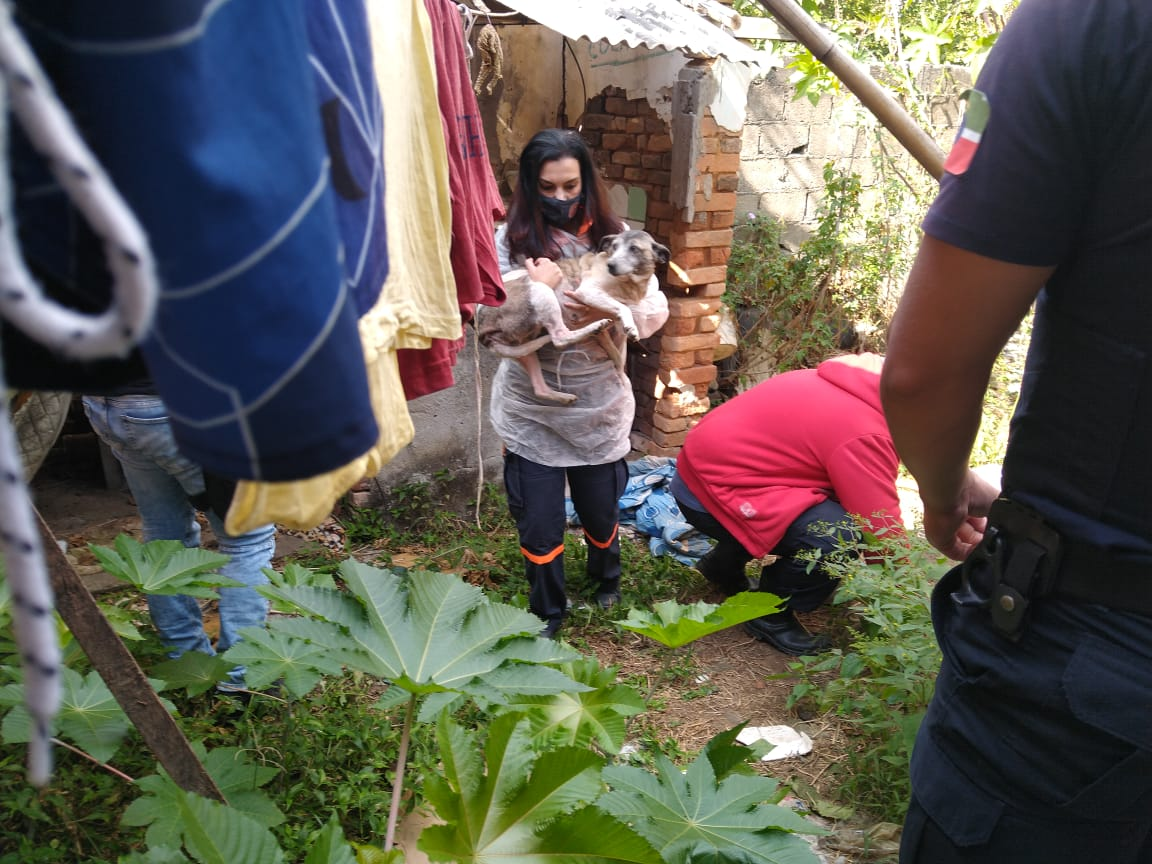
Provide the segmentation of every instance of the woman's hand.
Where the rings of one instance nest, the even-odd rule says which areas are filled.
[[[564,279],[563,274],[559,267],[551,258],[526,258],[524,264],[525,270],[533,281],[546,284],[554,290],[560,286]]]

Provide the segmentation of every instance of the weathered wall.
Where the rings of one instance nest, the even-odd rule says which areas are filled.
[[[807,234],[803,227],[816,221],[818,203],[823,193],[823,168],[829,161],[858,173],[866,190],[877,182],[876,157],[881,146],[896,157],[898,169],[919,181],[928,179],[922,168],[885,132],[878,133],[875,121],[867,117],[862,125],[858,100],[849,92],[822,97],[815,106],[806,97],[796,101],[788,70],[780,69],[757,78],[750,85],[746,120],[742,134],[740,180],[737,192],[737,215],[741,220],[754,211],[772,214],[791,226],[784,238],[796,244]],[[926,70],[918,79],[919,90],[929,95],[930,132],[946,152],[962,120],[963,108],[957,97],[968,85],[965,70],[957,69]]]

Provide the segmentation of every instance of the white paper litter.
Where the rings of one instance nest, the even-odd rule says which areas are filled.
[[[812,741],[808,735],[785,725],[759,727],[746,727],[737,735],[736,740],[742,744],[749,745],[758,741],[765,741],[774,745],[773,749],[763,757],[761,761],[778,760],[808,754],[812,749]]]

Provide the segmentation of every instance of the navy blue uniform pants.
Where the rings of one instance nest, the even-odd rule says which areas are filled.
[[[563,554],[567,521],[565,509],[565,486],[566,482],[574,508],[583,528],[587,545],[587,574],[597,593],[618,591],[621,572],[618,534],[619,500],[627,483],[627,468],[624,460],[593,466],[554,467],[545,466],[506,451],[504,459],[504,481],[510,512],[516,522],[530,590],[529,609],[547,622],[562,621],[567,607]]]
[[[933,595],[933,622],[944,657],[933,700],[919,731],[911,766],[914,799],[906,820],[900,859],[903,864],[1152,864],[1152,618],[1095,605],[1048,597],[1033,600],[1020,637],[1012,641],[994,627],[986,607],[962,603],[960,567],[942,578]],[[971,580],[978,596],[988,596],[989,564],[974,565]],[[1108,579],[1105,566],[1098,578]]]
[[[854,522],[839,503],[829,499],[811,507],[794,520],[772,551],[778,559],[762,568],[758,589],[787,599],[786,607],[796,611],[805,612],[816,609],[832,595],[838,586],[838,580],[821,564],[812,565],[812,553],[818,552],[821,557],[835,555],[842,540],[851,540],[855,535]],[[678,502],[685,519],[696,528],[718,542],[709,556],[714,565],[725,572],[740,573],[753,557],[734,536],[710,514]]]

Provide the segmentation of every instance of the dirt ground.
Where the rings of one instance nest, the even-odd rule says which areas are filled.
[[[716,734],[744,721],[749,726],[789,726],[810,736],[813,750],[808,755],[762,763],[763,771],[798,788],[834,798],[827,771],[847,744],[837,724],[825,718],[807,718],[785,707],[795,681],[788,673],[789,657],[746,635],[741,628],[734,628],[702,638],[691,646],[696,679],[686,685],[685,681],[658,682],[662,661],[658,645],[637,635],[597,635],[597,627],[584,631],[574,619],[569,634],[580,647],[587,645],[603,665],[619,666],[623,677],[655,684],[652,694],[658,709],[645,715],[650,734],[659,739],[673,738],[683,751],[695,752]],[[58,541],[66,542],[68,555],[93,592],[119,586],[102,572],[86,544],[110,545],[120,532],[140,539],[140,523],[130,495],[113,471],[107,478],[95,441],[82,434],[61,440],[31,485],[34,502]],[[278,535],[277,560],[311,543],[341,544],[340,524],[332,521],[305,535],[283,532]],[[818,852],[825,862],[876,861],[853,854],[853,838],[861,834],[858,827],[841,829],[844,839],[822,839]],[[812,630],[822,627],[820,611],[802,617]],[[700,599],[721,603],[721,595],[704,593]],[[212,547],[212,533],[206,528],[205,546]]]

